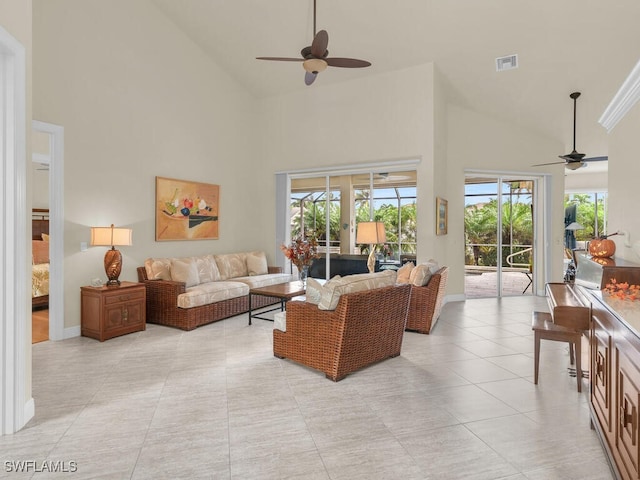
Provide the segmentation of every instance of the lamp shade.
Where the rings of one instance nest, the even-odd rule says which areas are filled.
[[[384,223],[380,222],[362,222],[357,225],[356,243],[361,244],[378,244],[386,242],[386,233]]]
[[[567,227],[566,225],[565,230],[574,230],[572,231],[578,230],[586,228],[577,222],[571,222]]]
[[[132,230],[125,228],[115,228],[113,224],[109,227],[91,227],[91,240],[90,244],[93,246],[132,246]]]

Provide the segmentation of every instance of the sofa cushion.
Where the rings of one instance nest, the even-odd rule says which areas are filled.
[[[206,255],[204,256],[195,257],[198,273],[199,279],[199,283],[206,283],[220,280],[220,275],[213,255]]]
[[[409,262],[404,264],[401,268],[398,269],[397,274],[396,282],[399,284],[406,284],[410,283],[410,275],[415,266],[413,262]]]
[[[171,268],[170,266],[171,280],[181,282],[185,282],[187,288],[197,285],[200,283],[196,259],[193,257],[186,257],[184,258],[175,258],[171,260]]]
[[[148,280],[171,280],[171,258],[146,258],[144,265],[146,272]]]
[[[201,284],[187,288],[185,293],[178,295],[177,302],[177,306],[181,308],[190,308],[248,295],[249,291],[249,287],[245,283],[232,281],[218,281]]]
[[[306,301],[315,305],[319,304],[321,298],[323,286],[319,281],[313,278],[307,278],[306,283]]]
[[[248,272],[246,262],[246,253],[233,253],[231,254],[214,255],[214,256],[220,275],[220,280],[226,280],[232,278],[248,276]]]
[[[247,253],[246,258],[247,270],[249,276],[263,275],[268,273],[268,265],[265,253],[261,251],[256,251]]]
[[[410,283],[415,286],[425,286],[428,282],[433,274],[438,270],[438,265],[436,261],[431,259],[426,262],[419,264],[411,271],[410,278]]]
[[[259,288],[277,284],[284,283],[292,281],[292,275],[285,273],[276,273],[272,274],[260,275],[255,276],[251,276],[237,277],[233,278],[233,282],[241,282],[246,284],[251,288]]]
[[[278,312],[274,314],[274,327],[272,328],[279,330],[283,332],[286,332],[286,311],[281,311],[283,312]]]
[[[391,270],[387,270],[380,272],[364,274],[349,275],[336,280],[332,279],[325,284],[318,307],[321,310],[335,310],[342,295],[351,293],[389,286],[395,285],[396,279],[396,272]]]

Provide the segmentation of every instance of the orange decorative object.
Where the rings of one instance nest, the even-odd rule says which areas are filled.
[[[589,244],[589,252],[592,257],[603,258],[608,258],[614,255],[616,250],[616,246],[614,241],[607,238],[600,238],[592,240]]]

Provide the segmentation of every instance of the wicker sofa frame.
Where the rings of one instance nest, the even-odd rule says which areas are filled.
[[[274,329],[273,334],[273,350],[276,357],[289,359],[325,373],[326,377],[336,382],[353,372],[371,364],[400,354],[410,295],[410,285],[384,287],[343,295],[334,311],[320,310],[316,305],[306,302],[293,301],[287,304],[286,321],[286,332]]]
[[[186,292],[186,284],[182,282],[161,280],[149,280],[146,272],[145,267],[137,267],[138,280],[146,286],[146,322],[174,327],[184,330],[192,330],[200,326],[244,313],[249,311],[249,302],[248,295],[191,308],[181,308],[177,306],[178,295]],[[252,308],[259,308],[277,303],[281,300],[274,297],[256,296],[252,299]],[[268,267],[268,273],[282,273],[282,267]]]
[[[411,294],[409,312],[407,318],[406,330],[413,331],[424,334],[429,334],[439,318],[442,309],[447,283],[449,268],[445,266],[441,268],[433,274],[426,286],[417,287],[411,284]]]

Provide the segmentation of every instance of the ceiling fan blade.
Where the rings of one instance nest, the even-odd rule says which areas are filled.
[[[565,164],[566,162],[562,161],[564,162],[555,162],[539,164],[532,165],[533,167],[544,166],[560,164]]]
[[[302,58],[298,58],[282,57],[257,57],[255,58],[260,60],[279,61],[285,61],[298,62],[302,62],[306,59]]]
[[[367,67],[371,65],[371,63],[367,61],[357,59],[333,57],[334,58],[325,58],[325,60],[329,66],[347,68],[360,68]]]
[[[599,157],[593,157],[585,158],[584,157],[583,162],[593,162],[604,161],[608,161],[608,156],[597,156]]]
[[[315,36],[312,43],[311,48],[311,53],[314,57],[318,58],[322,58],[326,56],[327,49],[328,43],[328,33],[324,30],[320,30]]]
[[[308,86],[312,84],[315,80],[317,76],[317,73],[307,72],[305,72],[305,84]]]

